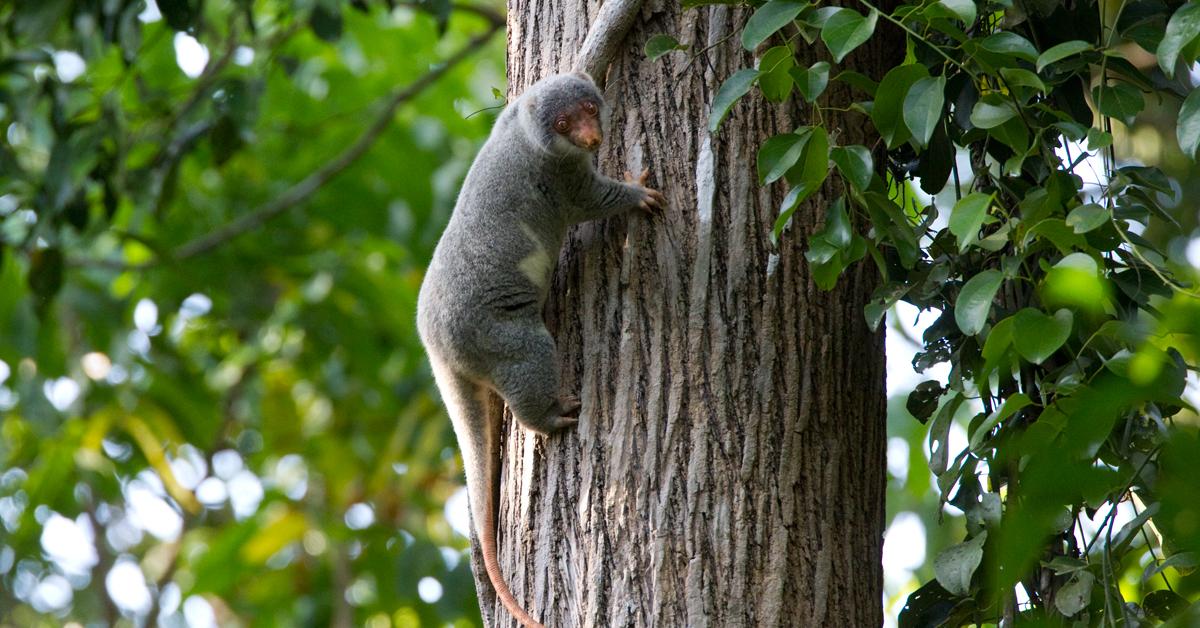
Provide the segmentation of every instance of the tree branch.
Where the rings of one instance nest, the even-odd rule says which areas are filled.
[[[270,201],[210,233],[192,240],[179,247],[171,258],[181,260],[205,253],[226,242],[258,227],[311,197],[320,188],[351,165],[369,149],[391,122],[398,107],[414,97],[487,42],[500,27],[493,24],[486,32],[474,38],[466,45],[440,65],[404,88],[398,90],[388,97],[383,108],[372,123],[353,144],[331,161]]]
[[[608,68],[616,54],[618,48],[640,11],[643,0],[606,0],[602,5],[582,45],[573,69],[585,72],[592,76],[598,86],[603,86]]]

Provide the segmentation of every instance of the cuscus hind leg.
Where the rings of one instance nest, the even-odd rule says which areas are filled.
[[[554,342],[545,327],[539,324],[533,327],[514,325],[504,330],[503,343],[507,346],[504,355],[513,356],[500,362],[494,367],[491,379],[497,391],[509,406],[517,420],[526,428],[542,434],[548,434],[577,424],[580,407],[578,399],[572,396],[560,396],[560,384],[559,369]]]

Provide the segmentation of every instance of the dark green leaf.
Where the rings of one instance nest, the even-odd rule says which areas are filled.
[[[1177,128],[1177,138],[1181,149],[1185,155],[1191,159],[1195,160],[1197,156],[1197,151],[1200,147],[1200,89],[1193,89],[1184,101],[1179,112]]]
[[[1048,91],[1046,86],[1037,74],[1021,68],[1006,68],[999,69],[1001,75],[1005,82],[1010,88],[1025,87],[1032,88],[1040,92],[1044,92]]]
[[[724,81],[714,98],[709,121],[709,131],[715,133],[719,128],[721,123],[735,103],[747,93],[759,75],[758,69],[745,69],[737,72]]]
[[[818,190],[828,174],[829,151],[827,134],[822,127],[812,127],[809,138],[804,147],[800,161],[785,174],[787,181],[793,186],[784,200],[772,231],[772,238],[777,239],[790,220],[798,205]]]
[[[867,18],[855,11],[843,8],[832,14],[822,27],[821,36],[835,61],[840,63],[849,53],[868,40],[874,31],[878,15],[874,10]]]
[[[1193,42],[1200,34],[1200,2],[1193,1],[1180,6],[1170,18],[1156,53],[1159,66],[1168,78],[1174,78],[1175,68],[1181,52]]]
[[[1094,47],[1091,43],[1079,40],[1072,40],[1055,45],[1050,48],[1037,57],[1036,64],[1037,71],[1040,72],[1047,66],[1063,59],[1073,56],[1082,52],[1094,49]]]
[[[1094,203],[1089,203],[1075,208],[1068,215],[1066,219],[1066,225],[1072,228],[1075,233],[1082,234],[1095,229],[1106,223],[1110,217],[1109,211],[1104,207]]]
[[[1003,280],[1003,274],[995,270],[985,270],[974,276],[965,283],[957,298],[954,308],[955,321],[962,332],[968,335],[974,335],[979,333],[986,323],[995,296]]]
[[[830,157],[845,180],[861,192],[865,192],[870,185],[873,174],[873,161],[870,153],[866,147],[859,145],[833,147],[830,153]]]
[[[791,47],[786,45],[772,48],[763,55],[759,63],[759,87],[765,97],[771,102],[783,102],[790,94],[794,84],[790,72],[795,67],[795,58]]]
[[[969,592],[971,579],[983,558],[983,547],[987,535],[986,531],[965,542],[945,549],[935,558],[933,566],[937,581],[950,593],[958,595],[965,595]]]
[[[982,422],[969,433],[969,446],[972,451],[977,451],[990,431],[1002,422],[1033,402],[1026,394],[1018,392],[1007,398],[999,409],[995,410]]]
[[[40,313],[60,290],[63,284],[65,266],[62,251],[57,248],[46,248],[34,251],[31,257],[31,264],[28,277],[28,283],[31,291],[37,299],[36,306]]]
[[[989,94],[982,97],[975,105],[970,116],[971,123],[976,127],[984,129],[989,129],[1000,125],[1016,116],[1017,112],[1010,100],[998,94]]]
[[[1144,610],[1152,617],[1160,621],[1167,621],[1186,611],[1191,605],[1187,600],[1174,591],[1166,590],[1157,590],[1146,595],[1143,604]]]
[[[826,88],[829,78],[830,66],[828,62],[821,61],[814,63],[810,68],[793,68],[790,73],[797,87],[807,102],[814,102]]]
[[[995,195],[976,192],[968,195],[957,202],[954,207],[949,219],[949,229],[956,237],[959,243],[959,251],[965,251],[968,246],[977,240],[981,226],[987,216],[987,212]]]
[[[877,129],[889,148],[893,148],[905,142],[911,136],[911,132],[905,123],[903,105],[910,86],[929,75],[926,67],[918,64],[909,64],[897,67],[888,72],[878,86],[875,102],[871,112],[871,117]]]
[[[335,42],[341,37],[343,30],[343,22],[341,14],[336,5],[330,6],[322,1],[314,7],[310,17],[310,25],[314,33],[321,39],[328,42]]]
[[[944,77],[927,77],[917,80],[909,90],[903,102],[903,119],[918,143],[923,146],[927,145],[937,125],[941,123],[946,82]]]
[[[1055,607],[1065,616],[1072,616],[1087,607],[1090,597],[1095,578],[1088,570],[1077,571],[1063,588],[1059,590],[1054,599]]]
[[[898,617],[898,628],[936,628],[956,624],[951,618],[956,616],[956,610],[961,599],[947,591],[935,579],[928,582],[909,595]]]
[[[191,29],[192,23],[195,17],[195,10],[192,4],[191,0],[160,0],[156,3],[164,19],[168,26],[177,31],[187,31]]]
[[[972,25],[976,19],[977,9],[974,0],[939,0],[939,3],[947,8],[961,20],[967,26]]]
[[[1052,316],[1047,315],[1040,311],[1032,308],[1023,308],[1014,317],[1014,344],[1019,354],[1033,364],[1040,364],[1049,357],[1065,343],[1071,332],[1074,317],[1069,309],[1061,309]]]
[[[1093,87],[1092,96],[1101,114],[1120,120],[1128,126],[1132,125],[1137,114],[1141,112],[1144,106],[1144,99],[1140,90],[1126,83],[1118,83],[1113,85]]]
[[[757,158],[757,169],[760,184],[765,185],[782,178],[784,174],[796,164],[809,138],[810,134],[807,129],[803,132],[776,135],[768,139],[759,150]]]
[[[922,190],[931,195],[939,193],[945,186],[956,164],[956,151],[948,136],[945,123],[937,125],[926,149],[920,155],[915,175],[920,178],[920,186]]]
[[[988,51],[1009,56],[1032,63],[1037,59],[1038,55],[1037,49],[1025,38],[1015,33],[1006,31],[992,34],[983,39],[980,45]]]
[[[908,396],[906,402],[906,408],[909,413],[920,422],[925,423],[938,407],[938,400],[946,390],[937,380],[928,380],[918,384]]]
[[[771,0],[758,8],[747,22],[742,33],[742,42],[745,49],[752,51],[769,37],[796,18],[799,13],[809,6],[809,2],[799,2],[788,0]]]
[[[644,49],[645,54],[649,60],[654,60],[670,52],[678,50],[686,50],[687,46],[680,44],[674,37],[664,34],[658,34],[651,37],[647,42]]]

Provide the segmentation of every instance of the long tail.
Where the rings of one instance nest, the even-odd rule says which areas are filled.
[[[505,582],[498,563],[496,543],[496,516],[500,471],[500,415],[493,410],[488,389],[457,374],[431,360],[434,364],[434,374],[451,418],[463,458],[470,506],[476,535],[481,544],[485,569],[498,598],[511,615],[527,628],[545,628],[522,608]]]

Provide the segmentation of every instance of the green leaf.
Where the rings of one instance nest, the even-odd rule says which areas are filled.
[[[949,625],[954,618],[961,599],[947,591],[938,582],[935,578],[922,586],[908,596],[898,616],[898,628],[934,628]]]
[[[742,33],[742,43],[745,49],[752,51],[766,39],[796,18],[799,13],[809,6],[809,2],[798,2],[787,0],[772,0],[758,8],[747,22]]]
[[[1018,392],[1007,398],[1000,408],[996,410],[970,432],[969,437],[969,446],[972,451],[977,451],[987,434],[997,425],[1028,405],[1032,404],[1032,400],[1025,394]]]
[[[1016,116],[1017,112],[1010,100],[998,94],[989,94],[982,97],[975,105],[970,116],[971,123],[980,129],[990,129],[1000,125]]]
[[[783,102],[790,94],[794,83],[789,71],[795,67],[795,59],[793,51],[789,45],[772,47],[761,58],[759,64],[759,88],[768,101],[777,102]]]
[[[1068,583],[1059,590],[1054,599],[1055,607],[1064,615],[1069,617],[1079,612],[1088,606],[1095,577],[1088,570],[1076,571]]]
[[[912,85],[904,99],[903,106],[903,119],[917,141],[922,146],[927,145],[937,125],[941,121],[946,81],[944,77],[923,77]]]
[[[196,12],[190,0],[159,0],[157,3],[159,10],[168,26],[174,30],[181,31],[189,30],[195,17]]]
[[[954,313],[955,321],[962,332],[967,335],[976,335],[982,330],[987,320],[995,296],[1003,280],[1003,274],[996,270],[985,270],[970,278],[963,286],[954,305]]]
[[[1042,92],[1048,91],[1047,87],[1037,74],[1021,68],[1009,68],[1000,68],[999,72],[1006,83],[1010,88],[1023,87],[1029,87]]]
[[[977,9],[974,0],[939,0],[939,3],[944,6],[957,16],[967,27],[973,24],[977,15]]]
[[[1172,555],[1161,562],[1152,562],[1148,564],[1142,576],[1141,581],[1144,584],[1157,575],[1169,567],[1173,568],[1181,574],[1186,575],[1193,573],[1200,564],[1197,554],[1193,552],[1183,552]]]
[[[860,145],[834,147],[831,151],[830,157],[843,177],[847,181],[855,188],[861,192],[865,192],[870,185],[873,174],[873,159],[867,148]]]
[[[1072,40],[1055,45],[1037,57],[1036,64],[1036,69],[1039,73],[1047,66],[1061,60],[1078,54],[1082,52],[1094,49],[1094,46],[1089,42],[1078,40]]]
[[[647,42],[644,49],[646,55],[649,60],[654,60],[670,52],[678,50],[686,50],[688,47],[679,43],[674,37],[664,34],[657,34],[650,38]]]
[[[811,237],[805,257],[809,264],[810,275],[820,289],[829,290],[835,286],[837,279],[847,265],[861,258],[865,252],[865,242],[853,232],[845,206],[845,197],[838,197],[828,208],[822,229]]]
[[[979,234],[979,230],[987,216],[987,212],[992,202],[994,195],[975,192],[964,197],[955,204],[948,222],[951,233],[955,235],[959,245],[959,252],[965,251],[968,246],[977,240]]]
[[[905,124],[903,107],[905,99],[910,87],[919,80],[929,76],[927,68],[919,64],[910,64],[897,67],[888,72],[878,86],[874,105],[871,111],[871,117],[877,129],[889,148],[893,148],[907,141],[911,135],[911,131]]]
[[[925,423],[928,419],[937,410],[939,398],[947,390],[937,380],[927,380],[917,385],[907,398],[905,407],[908,412],[921,423]]]
[[[777,239],[800,203],[817,191],[828,175],[829,149],[826,131],[820,127],[812,127],[799,162],[785,174],[787,181],[793,186],[781,205],[781,211],[772,230],[772,237]]]
[[[1177,130],[1177,138],[1181,149],[1188,158],[1195,160],[1197,155],[1197,150],[1200,146],[1200,89],[1193,89],[1184,101],[1179,111]]]
[[[1027,39],[1013,32],[1004,31],[992,34],[985,38],[980,43],[981,47],[988,51],[1009,56],[1032,63],[1037,59],[1038,55],[1037,49]]]
[[[968,594],[970,589],[970,582],[983,557],[983,547],[988,533],[984,531],[975,537],[963,543],[944,549],[935,559],[933,565],[936,579],[946,590],[955,595],[964,596]]]
[[[845,56],[869,39],[875,28],[878,15],[873,9],[867,18],[855,11],[843,8],[833,13],[823,25],[821,31],[821,37],[832,55],[835,61],[840,63]]]
[[[1112,134],[1106,131],[1094,128],[1090,128],[1087,132],[1086,138],[1088,151],[1092,151],[1108,147],[1112,144],[1113,140]]]
[[[829,80],[830,66],[828,62],[821,61],[815,63],[807,69],[801,68],[794,68],[789,71],[792,78],[805,100],[811,103],[815,101],[826,88]]]
[[[1062,346],[1070,335],[1074,318],[1070,310],[1061,309],[1052,316],[1032,308],[1025,308],[1014,314],[1014,345],[1020,355],[1033,364],[1040,364]]]
[[[1141,91],[1135,87],[1126,83],[1118,83],[1113,85],[1097,87],[1092,90],[1093,99],[1102,115],[1118,119],[1128,126],[1132,126],[1134,120],[1144,107],[1144,99]]]
[[[757,168],[760,185],[766,185],[779,179],[798,161],[811,134],[806,129],[803,133],[790,133],[777,135],[770,138],[763,144],[758,153],[757,162]]]
[[[1147,594],[1143,602],[1143,607],[1150,616],[1161,621],[1167,621],[1185,612],[1191,605],[1187,600],[1174,591],[1166,590],[1158,590]]]
[[[310,26],[315,34],[321,39],[328,42],[335,42],[341,37],[343,30],[343,18],[337,5],[323,2],[315,6],[310,16]]]
[[[1193,1],[1179,7],[1169,20],[1156,53],[1159,66],[1168,78],[1173,78],[1176,66],[1181,52],[1195,40],[1200,34],[1200,2]]]
[[[722,122],[736,102],[742,98],[750,89],[760,73],[755,69],[744,69],[735,73],[724,81],[714,98],[709,123],[709,131],[713,133],[717,132]]]
[[[1094,203],[1089,203],[1075,208],[1069,213],[1066,219],[1066,225],[1072,228],[1075,233],[1080,234],[1086,233],[1099,227],[1109,220],[1110,214],[1106,208]]]

